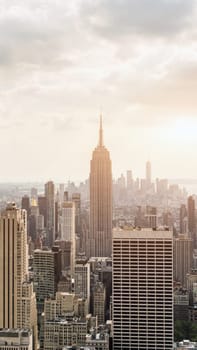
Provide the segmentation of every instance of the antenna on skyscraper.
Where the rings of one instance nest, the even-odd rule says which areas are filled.
[[[102,118],[102,112],[100,115],[100,122],[99,137],[99,146],[102,147],[103,145],[103,133]]]

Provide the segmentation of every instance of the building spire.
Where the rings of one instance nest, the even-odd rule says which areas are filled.
[[[102,147],[103,145],[103,134],[102,119],[102,114],[100,114],[100,122],[99,137],[99,146]]]

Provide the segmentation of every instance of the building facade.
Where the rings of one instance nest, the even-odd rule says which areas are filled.
[[[191,272],[192,266],[192,261],[193,257],[192,255],[192,251],[193,239],[189,238],[187,234],[179,234],[177,238],[174,239],[174,279],[179,282],[180,282],[183,287],[186,287],[187,280],[186,278],[187,274]]]
[[[55,187],[53,182],[51,181],[50,181],[45,184],[45,188],[46,208],[46,221],[47,239],[47,243],[50,248],[53,244],[55,240]]]
[[[0,332],[0,350],[34,350],[33,345],[32,334],[30,330],[28,329],[1,329]]]
[[[37,347],[37,324],[36,301],[32,283],[29,280],[28,272],[27,237],[27,225],[26,210],[18,209],[14,203],[10,203],[5,210],[1,213],[0,220],[0,302],[0,328],[5,329],[28,328],[32,331],[35,350]]]
[[[103,143],[103,139],[102,118],[100,120],[99,144],[94,150],[91,162],[90,169],[90,224],[89,241],[88,239],[89,247],[89,251],[85,253],[89,258],[94,256],[99,257],[111,256],[112,236],[112,175],[110,155]]]
[[[146,229],[129,231],[125,230],[115,229],[113,233],[113,280],[112,285],[113,291],[112,295],[113,305],[113,337],[114,341],[113,346],[113,350],[140,350],[145,349],[172,350],[173,346],[173,243],[172,232],[168,231],[159,231],[151,229]]]

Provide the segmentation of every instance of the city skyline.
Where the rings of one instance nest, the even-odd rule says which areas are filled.
[[[166,350],[197,349],[197,168],[196,164],[197,136],[197,78],[197,0],[70,0],[0,0],[0,155],[2,162],[0,177],[0,350]]]
[[[1,0],[0,33],[0,75],[1,79],[0,96],[0,154],[6,163],[1,172],[0,181],[38,181],[47,180],[49,176],[56,181],[66,177],[74,180],[87,178],[89,174],[89,159],[97,134],[98,115],[102,109],[104,119],[106,138],[113,162],[113,174],[116,178],[124,169],[135,169],[136,174],[142,178],[144,171],[144,163],[149,159],[153,165],[153,176],[169,178],[197,178],[197,171],[195,165],[195,151],[197,144],[195,138],[197,127],[195,90],[196,86],[196,30],[195,26],[197,14],[195,1],[171,1],[159,0],[156,7],[152,0],[147,1],[143,0],[140,6],[137,0],[103,1],[76,0],[71,3],[59,1],[5,1]],[[21,157],[13,157],[13,148],[17,155],[23,150]]]

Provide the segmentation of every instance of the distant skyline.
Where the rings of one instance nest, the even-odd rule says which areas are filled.
[[[86,179],[89,175],[92,150],[97,146],[100,110],[103,114],[104,142],[111,155],[113,176],[117,178],[123,172],[132,169],[134,177],[145,177],[145,161],[152,161],[152,178],[197,178],[197,100],[196,96],[197,78],[197,5],[196,1],[174,0],[140,0],[74,0],[70,2],[59,0],[0,0],[0,151],[1,163],[0,182],[35,181],[47,182],[50,178],[55,181],[77,181]]]

